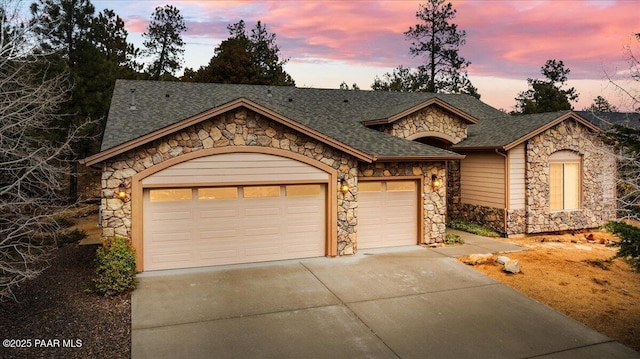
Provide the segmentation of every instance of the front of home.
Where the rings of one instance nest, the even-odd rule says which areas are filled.
[[[138,270],[144,271],[311,257],[355,254],[358,249],[435,243],[444,241],[446,216],[459,216],[470,204],[467,159],[505,157],[504,152],[455,147],[473,139],[474,128],[504,114],[469,96],[310,89],[286,87],[208,84],[120,80],[116,83],[101,151],[83,161],[88,165],[102,167],[102,235],[131,237],[138,259]],[[586,131],[577,144],[563,139],[541,153],[535,135],[505,152],[515,163],[519,147],[532,147],[518,161],[529,161],[521,179],[504,176],[502,193],[510,193],[513,182],[525,186],[524,198],[544,197],[544,185],[527,187],[537,171],[546,171],[534,165],[557,160],[566,167],[565,176],[571,176],[571,163],[580,162],[581,190],[597,191],[601,197],[581,196],[577,208],[556,208],[556,202],[524,201],[524,206],[508,207],[513,199],[499,198],[490,206],[476,205],[472,212],[494,211],[515,223],[501,231],[508,234],[554,230],[557,219],[568,228],[599,225],[609,214],[607,178],[588,175],[594,158],[590,147],[600,143],[584,142],[596,129],[585,126],[575,114],[557,121],[558,131]],[[601,200],[602,211],[598,214],[594,202]],[[507,159],[502,172],[513,167]],[[577,120],[576,129],[564,124]],[[573,198],[565,189],[567,202]],[[540,132],[536,136],[556,136]]]

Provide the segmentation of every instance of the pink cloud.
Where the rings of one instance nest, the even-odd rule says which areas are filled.
[[[572,70],[570,78],[601,78],[603,67],[622,66],[624,58],[622,47],[631,41],[630,33],[639,31],[637,18],[640,8],[636,1],[549,1],[453,0],[457,14],[454,22],[467,33],[467,43],[461,49],[461,54],[472,63],[468,71],[473,75],[496,76],[518,79],[541,76],[538,71],[547,59],[561,59]],[[228,36],[227,25],[244,18],[249,30],[259,20],[266,24],[268,31],[276,33],[282,55],[292,62],[341,61],[355,66],[362,65],[392,68],[400,65],[417,66],[421,59],[409,57],[408,50],[410,45],[402,33],[417,22],[415,15],[421,1],[182,1],[176,4],[185,18],[189,29],[185,37],[199,37],[220,41]],[[129,33],[143,33],[154,8],[166,4],[160,1],[130,2],[123,12],[116,10],[126,21]]]

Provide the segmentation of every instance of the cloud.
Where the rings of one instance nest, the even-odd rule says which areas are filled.
[[[553,1],[453,0],[457,15],[453,22],[466,32],[466,43],[460,50],[461,55],[473,63],[469,68],[469,73],[478,76],[524,79],[528,77],[541,77],[540,68],[548,58],[562,60],[571,71],[570,79],[600,79],[606,69],[612,73],[624,66],[623,46],[631,42],[631,32],[640,31],[637,27],[638,4],[634,1],[581,1],[575,0]],[[227,25],[244,19],[249,31],[259,19],[266,25],[268,31],[276,34],[282,56],[293,63],[326,62],[340,62],[352,66],[368,66],[393,68],[401,64],[414,67],[422,60],[408,55],[410,43],[406,41],[403,32],[417,23],[415,15],[422,1],[181,1],[175,4],[181,11],[189,28],[184,40],[191,43],[205,42],[218,43],[228,36]],[[145,31],[154,8],[166,4],[161,1],[124,2],[106,1],[95,1],[97,7],[118,4],[116,12],[122,16],[130,33],[141,33]]]

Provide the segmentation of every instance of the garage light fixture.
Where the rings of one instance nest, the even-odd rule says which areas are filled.
[[[126,186],[124,182],[120,183],[120,184],[116,193],[116,197],[121,200],[123,201],[126,199],[127,195],[126,190]]]
[[[432,180],[431,185],[434,190],[436,190],[442,187],[442,182],[435,173],[434,175],[433,173],[431,180]]]
[[[340,190],[343,194],[347,194],[345,193],[349,192],[349,187],[347,183],[343,178],[340,182]]]

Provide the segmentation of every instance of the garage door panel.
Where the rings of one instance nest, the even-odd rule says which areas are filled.
[[[218,250],[200,251],[200,260],[215,260],[228,258],[231,259],[238,257],[238,249],[231,249],[227,250]]]
[[[238,215],[238,210],[234,209],[215,209],[211,210],[199,210],[199,216],[201,219],[205,219],[232,218],[236,218]]]
[[[177,232],[171,232],[151,233],[151,242],[155,243],[170,242],[179,242],[190,241],[192,236],[191,231],[181,231]]]
[[[246,216],[253,217],[276,216],[280,216],[281,214],[281,209],[277,207],[267,206],[262,205],[264,206],[257,206],[257,208],[250,208],[244,209],[244,215]]]
[[[226,230],[203,231],[200,231],[200,239],[205,241],[212,240],[220,240],[226,238],[231,238],[235,239],[238,235],[238,230],[234,229],[228,229]]]
[[[416,181],[408,181],[377,181],[370,183],[364,181],[360,183],[366,191],[358,194],[358,248],[363,249],[417,244],[418,224],[417,216],[418,210],[417,189]]]

